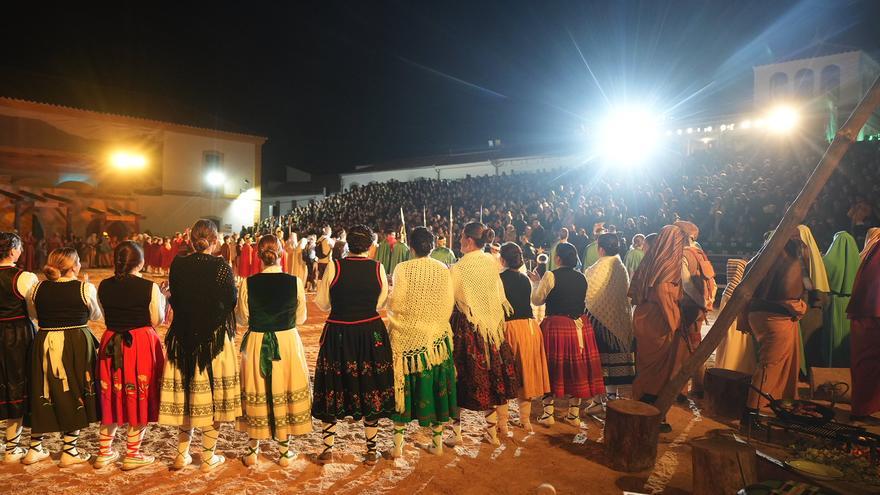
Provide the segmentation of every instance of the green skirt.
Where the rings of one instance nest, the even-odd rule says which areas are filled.
[[[459,409],[457,403],[456,380],[456,374],[451,347],[448,351],[449,357],[440,364],[421,372],[408,374],[405,377],[404,391],[405,397],[405,412],[392,415],[393,421],[399,423],[407,423],[414,420],[418,421],[420,426],[427,427],[433,424],[446,422],[459,416]],[[445,345],[449,346],[448,339]]]

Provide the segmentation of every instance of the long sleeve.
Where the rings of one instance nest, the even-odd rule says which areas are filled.
[[[237,302],[237,292],[233,273],[229,264],[224,262],[220,266],[220,270],[217,279],[219,283],[219,297],[224,306],[231,309],[235,307]]]
[[[166,303],[164,295],[161,292],[157,284],[153,283],[150,303],[149,308],[152,326],[155,327],[161,324],[165,318]]]
[[[547,271],[542,278],[537,287],[533,291],[531,297],[531,301],[533,305],[538,306],[545,304],[547,297],[555,286],[555,277],[552,271]]]
[[[377,310],[381,309],[385,306],[388,295],[388,284],[387,275],[384,269],[380,264],[379,276],[381,285],[380,292],[377,303]]]
[[[38,318],[34,300],[38,283],[33,285],[25,296],[26,300],[27,308],[30,319],[34,321],[37,327],[38,325]]]
[[[89,319],[91,321],[99,321],[103,319],[103,315],[100,304],[98,302],[97,293],[97,289],[92,283],[85,283],[85,289],[87,301],[86,302],[90,312]]]
[[[20,295],[26,298],[29,295],[33,288],[38,282],[38,278],[34,273],[23,271],[18,277],[16,285],[16,289]]]
[[[297,294],[296,326],[304,324],[307,318],[307,308],[306,295],[302,281],[298,276],[296,280]]]
[[[238,296],[238,301],[236,309],[236,315],[237,323],[247,327],[249,324],[249,311],[248,300],[247,279],[242,279],[239,289]]]
[[[329,292],[331,283],[335,276],[335,263],[328,263],[325,271],[323,277],[318,283],[317,291],[315,301],[316,305],[323,311],[331,311],[330,295]]]

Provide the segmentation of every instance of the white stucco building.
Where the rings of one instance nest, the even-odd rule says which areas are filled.
[[[115,228],[151,232],[166,235],[182,230],[200,217],[212,218],[223,231],[235,231],[258,220],[260,212],[261,148],[267,138],[171,123],[0,97],[0,228],[15,228],[24,233],[38,228],[46,232],[70,232],[79,235]],[[213,181],[205,181],[209,173]]]

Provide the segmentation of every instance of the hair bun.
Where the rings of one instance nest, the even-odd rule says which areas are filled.
[[[488,227],[482,232],[481,238],[484,242],[484,244],[491,243],[494,241],[495,237],[495,233],[493,229]]]
[[[201,238],[203,239],[198,239],[194,242],[193,246],[195,250],[200,251],[205,251],[210,245],[209,241],[207,239]]]
[[[53,266],[47,265],[43,267],[43,272],[47,279],[51,281],[57,280],[61,275],[60,270]]]

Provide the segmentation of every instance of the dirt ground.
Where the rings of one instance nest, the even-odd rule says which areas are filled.
[[[699,405],[693,402],[672,407],[668,417],[673,433],[661,434],[657,462],[652,470],[633,474],[612,471],[602,449],[602,423],[585,413],[581,429],[558,422],[552,429],[536,424],[533,434],[512,427],[512,435],[496,448],[480,440],[484,421],[481,414],[467,411],[463,415],[464,445],[445,450],[442,456],[435,456],[420,447],[430,442],[429,434],[414,423],[409,427],[404,458],[391,459],[391,422],[383,419],[378,444],[385,457],[372,468],[362,464],[364,449],[362,425],[341,423],[336,442],[336,462],[322,466],[314,462],[321,445],[320,426],[316,420],[314,433],[292,440],[292,449],[299,454],[286,470],[276,465],[277,449],[271,442],[262,444],[263,454],[257,467],[246,468],[240,460],[246,451],[247,434],[235,432],[229,423],[223,427],[217,452],[226,455],[227,463],[207,475],[199,472],[199,434],[193,441],[194,464],[181,471],[168,470],[176,451],[176,428],[151,424],[142,447],[145,453],[157,456],[157,464],[130,472],[121,472],[119,465],[96,470],[87,464],[61,470],[57,464],[61,444],[57,434],[46,437],[54,459],[31,466],[0,464],[0,486],[16,493],[140,494],[147,495],[172,493],[253,494],[298,493],[371,494],[483,494],[489,492],[509,494],[533,494],[541,483],[551,483],[559,494],[620,494],[625,491],[658,494],[688,494],[691,488],[691,462],[689,440],[726,426],[702,416]],[[309,297],[309,320],[299,328],[311,370],[317,357],[319,339],[325,314],[318,310]],[[79,447],[95,455],[98,448],[97,424],[83,431]],[[114,447],[124,454],[125,430],[120,427]],[[91,281],[97,284],[109,272],[92,270]],[[104,330],[103,324],[92,324],[92,329],[99,339]],[[516,405],[511,405],[511,417],[517,417]],[[239,328],[237,343],[245,329]],[[536,402],[532,411],[541,411]]]

